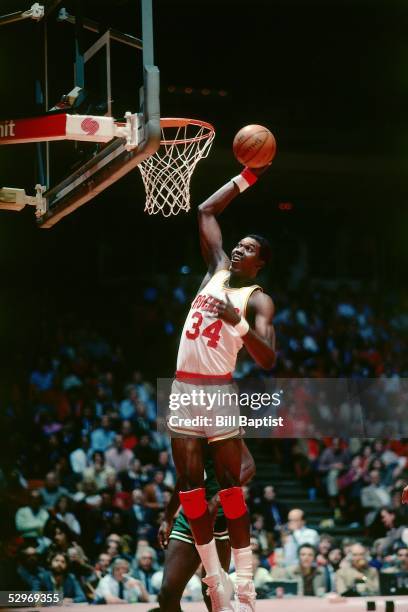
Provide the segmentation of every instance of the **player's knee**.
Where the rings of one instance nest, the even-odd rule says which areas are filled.
[[[242,489],[241,487],[230,487],[230,488],[221,490],[219,493],[220,501],[225,515],[227,519],[236,519],[241,517],[247,513],[247,508]]]

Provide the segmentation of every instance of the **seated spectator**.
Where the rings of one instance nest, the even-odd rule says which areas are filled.
[[[391,502],[390,494],[387,488],[381,482],[380,472],[375,469],[369,472],[369,478],[370,484],[362,489],[361,494],[361,503],[362,507],[367,509],[370,511],[366,514],[365,523],[367,527],[371,526],[375,521],[380,509],[385,506],[389,506]]]
[[[143,491],[140,489],[135,489],[132,493],[132,505],[130,509],[127,514],[127,519],[130,533],[135,539],[136,537],[140,526],[149,521],[151,515],[151,511],[146,507],[144,495]]]
[[[112,562],[111,573],[104,576],[99,582],[95,594],[95,603],[120,604],[142,602],[149,602],[149,595],[141,581],[135,579],[128,576],[129,568],[129,564],[127,560],[119,558]]]
[[[305,523],[304,512],[300,509],[292,509],[288,515],[288,522],[282,532],[282,539],[284,559],[284,563],[286,566],[293,565],[297,562],[298,556],[297,552],[300,545],[309,544],[313,546],[317,546],[319,541],[319,536],[317,531],[307,527]]]
[[[318,471],[324,478],[328,497],[333,508],[337,506],[337,499],[339,491],[338,486],[338,478],[341,471],[348,467],[350,460],[350,454],[348,449],[343,449],[341,446],[341,440],[338,438],[333,438],[331,445],[324,450],[320,457],[318,467]]]
[[[45,485],[40,491],[43,499],[44,505],[47,509],[52,509],[56,505],[57,501],[61,495],[69,495],[68,490],[60,485],[59,478],[55,472],[51,471],[52,472],[48,472],[45,478]]]
[[[53,511],[54,516],[60,521],[66,524],[72,532],[79,536],[81,533],[81,527],[77,519],[73,513],[69,511],[71,500],[67,495],[63,495],[58,499]]]
[[[42,536],[44,527],[49,518],[49,514],[43,506],[43,499],[39,490],[31,490],[29,500],[29,505],[18,509],[15,516],[15,523],[17,531],[25,538],[38,538]]]
[[[134,418],[136,414],[136,407],[139,400],[139,396],[137,391],[134,385],[127,385],[125,392],[127,397],[121,401],[119,408],[119,415],[122,420],[130,420]]]
[[[287,508],[282,504],[276,500],[276,494],[275,489],[272,485],[268,485],[263,488],[263,496],[260,505],[259,510],[265,518],[265,526],[266,530],[271,532],[274,534],[274,538],[279,542],[280,538],[280,531],[282,526],[286,523],[288,515]]]
[[[145,502],[146,508],[153,510],[163,510],[165,502],[164,493],[166,491],[171,491],[171,489],[164,484],[164,472],[160,469],[156,469],[153,478],[152,482],[146,485],[143,490],[145,498]]]
[[[20,551],[18,557],[17,573],[21,581],[22,590],[33,591],[42,591],[44,588],[44,581],[46,570],[42,567],[40,565],[37,551],[35,547],[31,545],[24,545]]]
[[[328,555],[333,546],[333,539],[330,535],[326,534],[321,534],[319,540],[317,547],[317,554],[316,561],[319,566],[328,565]]]
[[[387,564],[381,571],[385,573],[407,573],[408,576],[408,546],[405,544],[400,544],[396,549],[394,558],[389,562]]]
[[[136,447],[134,451],[134,456],[138,458],[143,466],[148,466],[152,469],[157,463],[158,452],[151,447],[150,438],[148,434],[143,434],[140,438],[139,444]]]
[[[87,506],[96,507],[100,505],[101,501],[101,496],[98,492],[98,488],[95,479],[86,475],[81,483],[78,483],[77,488],[77,492],[73,496],[73,500],[79,504],[81,503]]]
[[[114,443],[113,447],[108,449],[105,453],[105,457],[106,465],[114,469],[116,473],[120,473],[128,471],[130,467],[133,457],[132,451],[124,447],[123,442],[123,437],[121,434],[117,434],[114,439]]]
[[[103,577],[108,574],[111,561],[111,556],[106,553],[100,553],[95,564],[94,571],[99,580]]]
[[[381,508],[380,515],[381,521],[386,530],[385,538],[381,538],[377,541],[379,553],[384,555],[393,554],[395,544],[400,542],[402,537],[403,532],[406,526],[406,522],[400,512],[391,507]]]
[[[263,554],[268,554],[273,547],[272,536],[268,533],[264,527],[264,516],[261,514],[255,513],[252,517],[251,534],[257,538],[259,542],[261,550]]]
[[[105,488],[107,485],[107,480],[110,475],[115,475],[116,473],[114,468],[105,464],[105,455],[100,451],[95,451],[92,455],[91,464],[83,471],[83,480],[94,480],[96,484],[98,490]]]
[[[146,474],[142,470],[141,463],[139,459],[134,457],[131,462],[129,469],[125,472],[119,473],[119,478],[122,485],[122,489],[129,492],[142,487],[146,482],[148,478]]]
[[[369,566],[367,550],[362,544],[356,543],[351,546],[350,553],[351,557],[349,566],[340,568],[335,575],[336,592],[340,595],[349,596],[356,596],[379,595],[379,580],[378,571],[374,568]]]
[[[174,466],[170,463],[169,451],[160,451],[158,457],[158,468],[162,470],[164,474],[164,478],[163,483],[170,489],[174,489],[176,481],[176,476]]]
[[[104,452],[113,444],[115,437],[115,432],[111,430],[111,423],[109,415],[103,415],[100,422],[100,426],[93,430],[91,434],[91,447],[93,451],[99,451]]]
[[[316,565],[316,550],[312,545],[304,544],[298,548],[298,561],[296,565],[280,568],[276,568],[271,571],[271,580],[294,580],[298,582],[298,595],[305,596],[322,596],[327,590],[327,583],[324,570]]]
[[[87,602],[86,597],[79,583],[73,574],[69,573],[68,568],[68,560],[65,554],[57,552],[50,558],[50,570],[46,572],[45,581],[45,586],[44,590],[53,593],[61,593],[63,597],[63,604],[66,605],[70,603],[78,603]]]
[[[90,465],[91,457],[91,453],[89,436],[86,434],[81,434],[80,446],[71,452],[69,458],[72,471],[76,474],[82,474],[86,468]]]
[[[50,524],[45,527],[45,532],[51,540],[51,543],[46,552],[47,557],[50,558],[58,552],[65,554],[67,554],[68,549],[72,546],[77,548],[82,558],[87,559],[83,550],[75,541],[76,534],[70,530],[68,526],[65,523],[53,520]]]
[[[135,558],[132,563],[131,574],[133,577],[141,581],[150,595],[157,595],[158,592],[156,591],[152,582],[152,576],[156,573],[157,557],[156,553],[153,548],[149,546],[146,546],[137,550]]]
[[[128,450],[133,451],[138,442],[138,439],[134,433],[132,424],[130,420],[123,420],[121,427],[121,434],[123,438],[123,447]]]
[[[328,563],[324,568],[326,572],[327,588],[327,592],[336,592],[335,575],[338,569],[340,569],[341,563],[343,559],[342,551],[340,547],[333,547],[328,554]]]

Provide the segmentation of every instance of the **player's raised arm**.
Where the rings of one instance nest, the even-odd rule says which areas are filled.
[[[230,261],[223,249],[222,242],[222,236],[220,226],[216,218],[240,192],[234,182],[230,181],[217,191],[198,207],[198,217],[201,251],[209,271],[212,274],[218,270],[229,266]]]
[[[223,249],[221,229],[217,220],[218,215],[224,210],[237,195],[256,182],[258,175],[262,171],[245,168],[241,173],[218,190],[198,207],[198,216],[201,250],[205,261],[211,274],[221,269],[229,267],[230,263],[230,259]]]

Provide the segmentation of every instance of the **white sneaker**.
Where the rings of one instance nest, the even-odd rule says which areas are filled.
[[[227,573],[222,569],[220,569],[220,574],[210,576],[203,578],[203,582],[208,586],[207,594],[210,598],[213,612],[229,612],[233,610],[231,603],[231,598],[233,590],[233,585]]]
[[[245,582],[239,582],[236,584],[235,591],[237,602],[236,612],[255,612],[256,593],[253,581],[249,580]]]

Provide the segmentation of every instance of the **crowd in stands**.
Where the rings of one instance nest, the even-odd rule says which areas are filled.
[[[130,368],[122,346],[88,326],[71,323],[48,330],[46,343],[38,347],[36,365],[20,367],[21,377],[11,386],[1,418],[3,448],[0,469],[0,576],[1,588],[60,592],[66,602],[110,603],[155,601],[161,584],[164,557],[157,540],[159,527],[176,481],[168,437],[156,431],[155,379],[148,381],[140,370]],[[400,491],[407,478],[408,443],[403,440],[329,438],[320,439],[298,438],[280,446],[292,464],[298,483],[308,491],[309,499],[324,495],[333,511],[333,520],[353,528],[360,525],[364,538],[335,538],[321,528],[309,528],[302,508],[288,508],[278,499],[272,482],[262,487],[256,479],[245,491],[251,516],[255,583],[260,597],[279,596],[282,592],[321,596],[329,592],[356,594],[379,594],[381,573],[408,572],[408,522],[405,508],[400,505]],[[406,348],[400,336],[408,321],[396,313],[393,302],[371,305],[362,296],[340,295],[320,290],[307,292],[298,303],[278,294],[276,322],[279,352],[275,375],[287,377],[385,377],[390,381],[385,396],[398,409],[407,395],[402,380],[407,371]],[[188,291],[180,286],[169,297],[173,308],[161,319],[166,294],[157,289],[146,292],[145,302],[138,307],[139,342],[160,319],[167,325],[161,332],[172,338],[186,308]],[[202,598],[200,579],[195,574],[186,589],[185,598],[194,600]],[[245,359],[238,368],[238,376],[254,375],[253,366]]]

